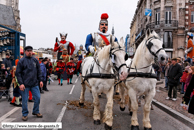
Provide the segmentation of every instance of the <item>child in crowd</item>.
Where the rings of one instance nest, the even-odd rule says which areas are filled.
[[[67,63],[67,71],[66,69],[67,75],[67,83],[69,86],[69,83],[72,84],[72,80],[75,69],[75,65],[73,59],[74,58],[70,58],[70,62]]]
[[[19,98],[21,95],[18,83],[17,84],[17,79],[15,75],[16,69],[16,67],[19,60],[17,59],[16,58],[15,63],[16,66],[13,66],[12,71],[11,70],[12,77],[13,91],[13,96],[14,96],[11,102],[10,103],[10,104],[18,107],[22,107],[22,105],[19,100]]]

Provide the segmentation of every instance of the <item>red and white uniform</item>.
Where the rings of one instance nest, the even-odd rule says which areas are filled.
[[[62,52],[62,51],[65,47],[68,51],[68,54],[71,55],[72,55],[75,49],[74,45],[70,42],[65,40],[64,41],[60,41],[59,43],[56,42],[55,44],[54,51],[57,52],[55,51]],[[60,48],[59,44],[63,44],[64,46]]]

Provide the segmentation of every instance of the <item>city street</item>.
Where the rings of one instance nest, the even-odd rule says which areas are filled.
[[[45,92],[45,93],[41,95],[40,113],[43,114],[43,118],[37,118],[30,113],[32,113],[33,103],[29,103],[29,109],[28,122],[51,122],[62,121],[62,130],[104,130],[104,124],[98,125],[94,125],[92,115],[93,110],[91,105],[92,101],[92,96],[88,88],[86,91],[86,96],[85,94],[86,101],[86,105],[83,109],[76,106],[78,102],[80,94],[81,88],[80,79],[74,76],[73,81],[74,85],[67,85],[66,80],[63,86],[59,86],[57,81],[48,85],[49,92]],[[193,130],[154,106],[154,110],[152,110],[150,115],[151,119],[152,129],[155,130]],[[1,107],[0,112],[0,122],[23,122],[21,118],[22,118],[22,109],[19,107],[15,107],[9,104],[5,98],[0,100]],[[124,112],[120,111],[117,98],[115,98],[114,103],[113,114],[114,112],[113,130],[130,130],[130,118],[129,113],[127,108]],[[101,113],[103,113],[106,101],[105,95],[103,94],[101,100],[100,98],[100,103]],[[142,106],[138,112],[138,117],[140,125],[140,130],[144,129],[143,128],[142,123]],[[65,104],[67,100],[68,102],[67,109]]]

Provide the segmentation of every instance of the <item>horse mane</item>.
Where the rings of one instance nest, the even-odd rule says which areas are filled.
[[[99,50],[98,50],[96,55],[98,55],[98,60],[99,62],[105,59],[108,59],[110,55],[110,52],[111,46],[115,48],[119,46],[120,45],[116,42],[113,42],[112,45],[105,46]]]
[[[136,51],[133,59],[133,64],[132,65],[136,64],[134,65],[136,65],[139,58],[140,60],[140,56],[141,57],[144,55],[142,53],[145,53],[145,51],[141,51],[146,48],[145,45],[146,47],[145,41],[146,43],[146,40],[152,37],[156,37],[156,38],[160,39],[160,37],[154,30],[152,33],[151,32],[149,36],[146,35],[143,41],[141,42]],[[139,55],[141,54],[142,54],[143,55]]]

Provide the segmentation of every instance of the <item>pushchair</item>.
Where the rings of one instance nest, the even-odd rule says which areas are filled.
[[[6,76],[3,72],[3,71],[0,70],[0,99],[2,99],[2,97],[7,97],[5,98],[9,101],[7,102],[11,101],[11,98],[9,92],[9,87],[5,86],[8,85],[6,83],[7,81]]]

